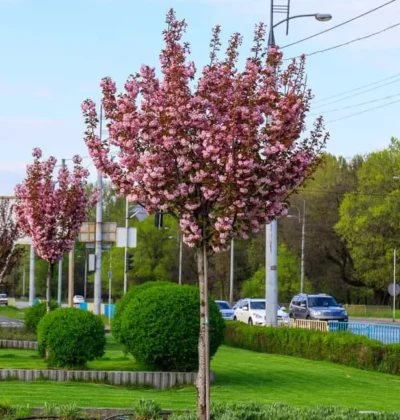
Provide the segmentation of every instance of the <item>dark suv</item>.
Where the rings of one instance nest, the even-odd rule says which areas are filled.
[[[299,294],[292,299],[289,309],[289,314],[291,318],[300,319],[305,319],[329,321],[333,320],[337,321],[348,322],[348,314],[336,301],[332,296],[325,294],[317,294],[313,295],[309,294]]]

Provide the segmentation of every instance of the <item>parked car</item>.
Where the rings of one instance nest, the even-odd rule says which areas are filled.
[[[325,294],[299,294],[292,299],[289,309],[289,317],[296,319],[304,319],[330,321],[335,320],[337,321],[348,322],[348,315],[345,309],[340,306],[332,296]]]
[[[225,301],[220,300],[216,300],[215,302],[217,305],[224,320],[233,320],[234,315],[234,311],[229,303]]]
[[[265,325],[266,309],[266,303],[265,299],[259,299],[247,298],[243,299],[236,303],[236,307],[234,315],[234,320],[246,323],[250,325]],[[285,308],[278,306],[278,310],[277,315],[278,320],[289,321],[289,315],[285,312]]]
[[[0,306],[8,306],[8,298],[7,294],[0,294]]]
[[[78,304],[85,303],[85,300],[83,296],[79,295],[75,295],[73,298],[73,304]]]

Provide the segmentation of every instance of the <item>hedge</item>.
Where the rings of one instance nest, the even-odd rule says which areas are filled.
[[[92,313],[75,308],[65,308],[56,310],[49,313],[41,320],[38,326],[38,334],[39,352],[43,358],[47,355],[46,362],[49,367],[64,368],[85,368],[87,363],[104,355],[106,340],[104,326],[100,318]]]
[[[400,344],[388,345],[360,336],[349,333],[322,332],[312,330],[289,328],[271,328],[252,326],[237,322],[228,322],[226,327],[225,342],[228,346],[259,352],[299,357],[313,360],[326,361],[357,368],[393,374],[400,375]]]
[[[178,287],[155,287],[142,292],[135,297],[126,307],[122,315],[121,332],[121,338],[125,345],[127,350],[138,361],[147,365],[155,366],[163,371],[196,371],[198,367],[198,340],[200,325],[200,307],[199,288],[192,286],[180,286]],[[215,302],[211,298],[209,303],[210,335],[210,358],[214,355],[224,339],[224,333],[225,323]]]
[[[131,302],[138,294],[151,288],[158,287],[170,287],[176,286],[176,283],[169,282],[165,281],[150,281],[142,284],[138,286],[132,286],[128,291],[116,305],[115,312],[114,316],[111,323],[111,332],[114,337],[120,344],[124,345],[123,339],[121,336],[121,328],[122,316],[125,309],[129,302]]]

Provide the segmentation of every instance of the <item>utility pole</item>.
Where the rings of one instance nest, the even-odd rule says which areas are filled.
[[[33,245],[31,245],[30,248],[30,261],[29,282],[29,305],[33,305],[35,298],[35,251]]]
[[[305,222],[306,206],[306,202],[304,199],[303,208],[303,212],[302,231],[301,254],[301,293],[305,292],[304,291],[304,270],[305,250]]]
[[[231,241],[230,258],[230,280],[229,299],[231,304],[233,304],[233,299],[234,279],[234,240],[232,237]]]
[[[178,279],[179,285],[182,285],[182,263],[183,245],[183,236],[181,232],[179,232],[179,266]]]
[[[128,266],[127,261],[129,242],[129,202],[127,196],[126,198],[126,216],[125,220],[126,238],[125,246],[124,273],[124,295],[127,291],[128,275]]]
[[[74,286],[74,275],[75,257],[74,259],[75,253],[75,244],[74,242],[72,249],[69,254],[69,260],[68,291],[68,305],[69,307],[73,307]]]
[[[23,269],[23,285],[22,296],[25,297],[26,281],[26,269],[25,264],[24,262]]]
[[[396,316],[396,249],[394,249],[393,260],[393,322],[395,322]]]
[[[96,208],[96,237],[95,256],[96,254],[95,263],[96,267],[95,268],[94,295],[94,315],[101,315],[101,273],[102,251],[102,239],[103,217],[103,184],[102,173],[98,170],[97,181],[97,186],[99,193],[98,200]],[[100,109],[100,142],[102,139],[102,106]]]
[[[58,264],[58,299],[57,297],[58,304],[61,308],[62,298],[62,275],[63,271],[62,270],[63,259],[62,257]]]
[[[87,286],[88,268],[88,251],[86,247],[85,248],[85,265],[84,282],[84,298],[86,302],[87,294]]]

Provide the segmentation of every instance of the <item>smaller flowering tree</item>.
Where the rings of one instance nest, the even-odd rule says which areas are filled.
[[[12,206],[9,199],[1,199],[0,202],[0,283],[2,282],[4,277],[9,274],[14,267],[18,264],[23,253],[23,248],[15,246],[16,240],[20,237],[17,225],[13,217]]]
[[[19,230],[26,235],[32,237],[32,243],[39,256],[48,262],[47,291],[47,310],[50,311],[51,286],[55,265],[65,253],[71,250],[80,230],[82,223],[86,220],[88,206],[94,203],[96,196],[89,197],[86,192],[87,180],[89,172],[81,166],[81,159],[78,155],[73,158],[74,167],[72,171],[65,167],[60,168],[55,181],[54,172],[57,161],[54,157],[42,161],[42,151],[36,147],[33,151],[34,163],[27,166],[27,176],[23,183],[15,187],[15,194],[18,200],[14,209]]]

